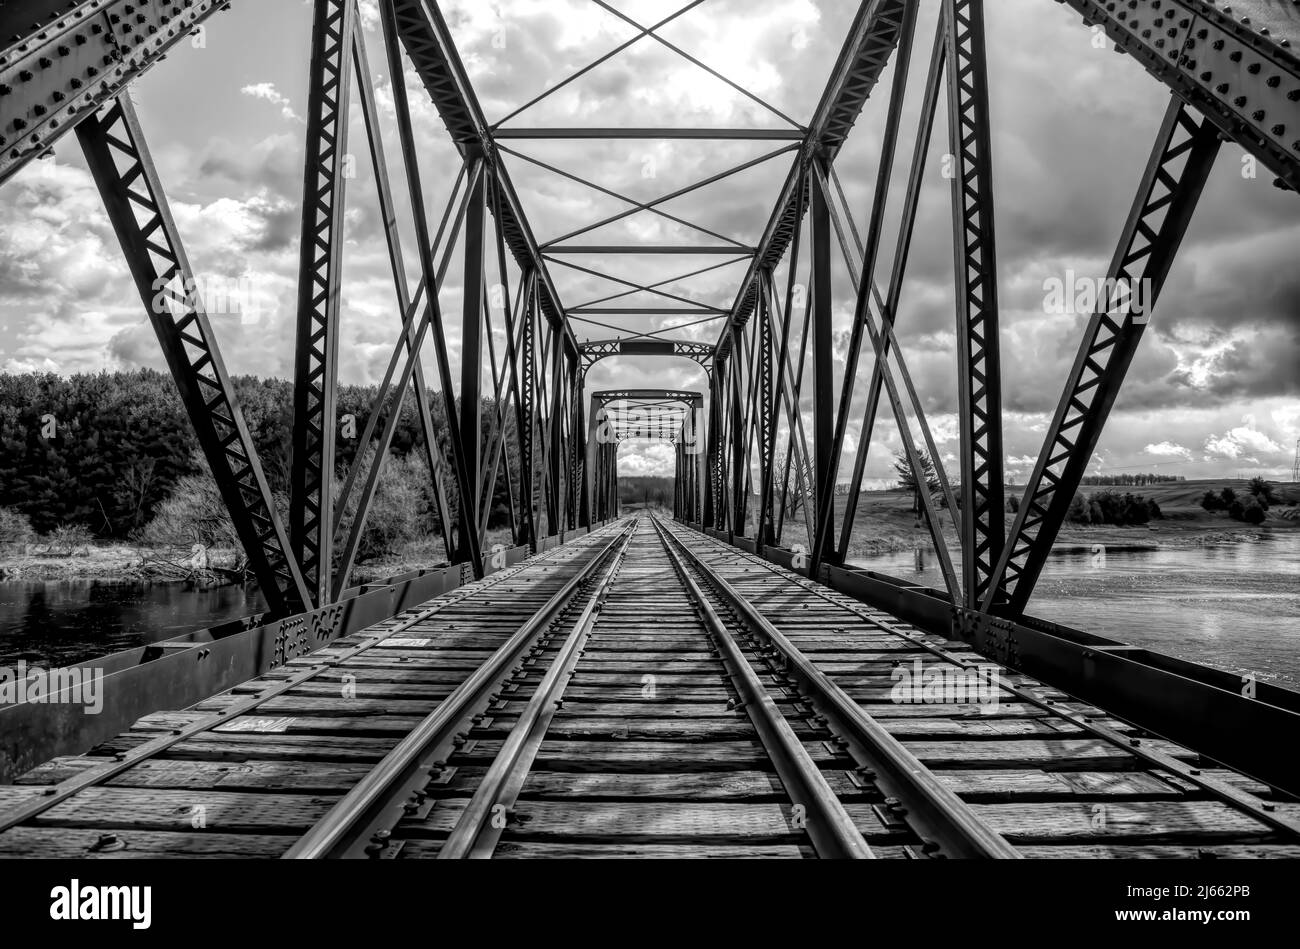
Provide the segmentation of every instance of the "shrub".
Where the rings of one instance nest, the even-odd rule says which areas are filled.
[[[1219,496],[1222,508],[1226,509],[1230,508],[1231,504],[1236,500],[1236,495],[1232,488],[1226,487],[1222,489]]]
[[[363,559],[398,553],[408,544],[429,535],[436,526],[436,519],[432,512],[432,484],[426,462],[418,456],[409,455],[404,458],[388,457],[373,496],[358,545],[358,558]],[[338,529],[346,537],[356,513],[356,502],[369,469],[370,459],[366,459],[359,475]]]
[[[1229,517],[1235,520],[1243,520],[1244,506],[1240,501],[1234,500],[1228,506],[1228,513]]]
[[[190,546],[197,543],[210,547],[232,547],[239,549],[240,545],[224,501],[215,481],[206,465],[196,458],[202,469],[199,474],[185,476],[178,479],[170,496],[157,505],[154,515],[136,535],[136,539],[142,543],[159,546]]]
[[[1207,511],[1213,511],[1222,510],[1224,506],[1219,495],[1212,490],[1207,490],[1204,495],[1200,503],[1202,508]]]
[[[21,546],[31,542],[35,539],[36,535],[27,516],[16,508],[0,507],[0,547],[13,546]]]
[[[1248,524],[1258,525],[1265,520],[1267,515],[1263,506],[1259,504],[1252,503],[1245,507],[1241,518]]]
[[[75,554],[79,549],[83,550],[88,548],[93,541],[95,535],[85,525],[73,523],[60,525],[56,527],[46,535],[44,539],[49,548],[51,553],[65,551],[70,556]]]
[[[1072,499],[1066,515],[1069,521],[1079,523],[1090,523],[1087,497],[1077,494]]]

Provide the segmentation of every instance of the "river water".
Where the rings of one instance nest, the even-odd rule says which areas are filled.
[[[1102,556],[1089,552],[1053,554],[1046,565],[1027,608],[1029,614],[1138,646],[1300,690],[1300,531],[1267,535],[1261,542],[1134,551],[1107,549]],[[858,559],[854,565],[942,589],[943,577],[931,548]]]
[[[1107,550],[1104,560],[1091,553],[1062,553],[1050,558],[1028,610],[1032,614],[1124,642],[1300,689],[1300,534],[1271,535],[1261,542],[1197,548],[1139,551]],[[168,583],[145,584],[86,581],[30,582],[0,581],[0,666],[23,658],[32,663],[66,665],[257,612],[264,607],[256,591],[230,586],[199,590]],[[933,553],[922,549],[863,559],[856,565],[941,588],[942,581]]]
[[[110,653],[165,639],[266,609],[257,590],[238,586],[195,588],[183,583],[153,583],[76,580],[54,581],[0,581],[0,665],[8,665],[22,658],[31,664],[60,666],[81,662]]]

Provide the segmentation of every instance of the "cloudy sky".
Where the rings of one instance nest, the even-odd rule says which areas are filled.
[[[1047,282],[1103,276],[1166,103],[1163,87],[1097,39],[1066,6],[1046,0],[999,0],[988,5],[1008,472],[1022,477],[1039,451],[1086,316],[1045,307]],[[1194,478],[1257,472],[1288,477],[1300,428],[1300,204],[1226,144],[1097,452],[1093,471],[1159,470]],[[295,0],[238,3],[210,20],[200,46],[182,44],[132,92],[231,371],[288,377],[292,361],[310,4]],[[635,34],[637,29],[589,0],[459,0],[442,4],[488,119],[510,127],[569,126],[785,127],[809,119],[857,5],[846,0],[708,0],[664,26],[661,35],[763,100],[746,97],[649,38],[516,115],[529,100]],[[158,347],[74,140],[69,138],[0,188],[0,368],[63,372],[163,365]],[[505,160],[538,240],[544,244],[623,211],[629,203],[543,168],[538,162],[587,178],[634,201],[647,202],[739,164],[755,162],[743,172],[658,206],[676,220],[642,211],[572,238],[573,243],[757,242],[791,160],[780,142],[514,141]],[[956,446],[954,328],[949,182],[942,175],[946,122],[940,109],[898,321],[902,348],[945,456]],[[377,382],[394,344],[398,315],[358,108],[354,108],[340,371],[344,382]],[[728,260],[719,256],[629,255],[615,258],[566,255],[550,271],[567,307],[624,292],[626,286],[576,268],[643,283],[709,306],[730,306],[745,265],[743,260],[683,280],[672,277]],[[888,71],[836,163],[855,220],[865,225],[879,150]],[[413,74],[408,74],[426,196],[436,218],[450,195],[459,160]],[[702,371],[686,360],[620,358],[603,361],[588,376],[588,387],[645,386],[706,389]],[[722,324],[694,316],[602,317],[572,324],[579,340],[669,329],[668,337],[713,342]],[[937,5],[927,2],[921,17],[884,247],[891,247]],[[362,7],[393,180],[401,178],[389,80],[371,4]],[[621,449],[622,472],[672,474],[670,448],[634,442]],[[899,435],[884,415],[867,475],[885,484]],[[628,18],[648,25],[675,12],[677,1],[611,0]],[[440,297],[455,350],[463,280],[456,262]],[[844,336],[854,302],[844,268],[837,265],[836,328]],[[409,275],[419,274],[408,213],[400,215]],[[605,306],[677,305],[635,292]]]

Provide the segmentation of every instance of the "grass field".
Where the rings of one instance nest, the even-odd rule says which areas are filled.
[[[1253,540],[1272,531],[1300,530],[1300,485],[1293,483],[1274,483],[1275,502],[1270,508],[1268,518],[1259,526],[1230,519],[1225,512],[1208,512],[1199,507],[1206,490],[1220,491],[1229,486],[1240,496],[1246,495],[1248,481],[1235,479],[1206,479],[1138,486],[1087,486],[1080,492],[1086,495],[1105,490],[1128,493],[1156,500],[1164,517],[1141,526],[1083,525],[1068,523],[1059,534],[1055,545],[1059,548],[1097,544],[1143,546],[1195,546],[1211,543]],[[912,496],[901,490],[862,492],[849,545],[849,559],[929,544],[929,534],[923,519],[911,511]],[[802,510],[787,516],[782,546],[808,543]],[[956,545],[956,531],[947,509],[938,509],[949,547]],[[841,495],[835,499],[835,523],[840,524],[847,499]],[[1023,486],[1008,486],[1007,495],[1019,498],[1023,493]],[[1009,510],[1006,515],[1008,529],[1015,516]],[[758,507],[756,498],[750,512]]]

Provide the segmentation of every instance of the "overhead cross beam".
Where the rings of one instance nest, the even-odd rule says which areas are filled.
[[[1062,0],[1114,42],[1118,50],[1132,55],[1145,69],[1211,122],[1226,137],[1238,144],[1276,174],[1281,186],[1300,193],[1300,53],[1300,6],[1278,0],[1253,0],[1221,5],[1201,0],[1130,0],[1122,4],[1097,0]]]
[[[30,23],[31,9],[10,0],[0,40],[0,100],[4,105],[4,119],[0,121],[0,185],[33,159],[46,155],[62,135],[93,115],[188,37],[194,46],[203,41],[204,23],[214,12],[228,8],[228,0],[186,0],[184,4],[159,0],[74,0],[70,3],[44,5],[52,14]]]

